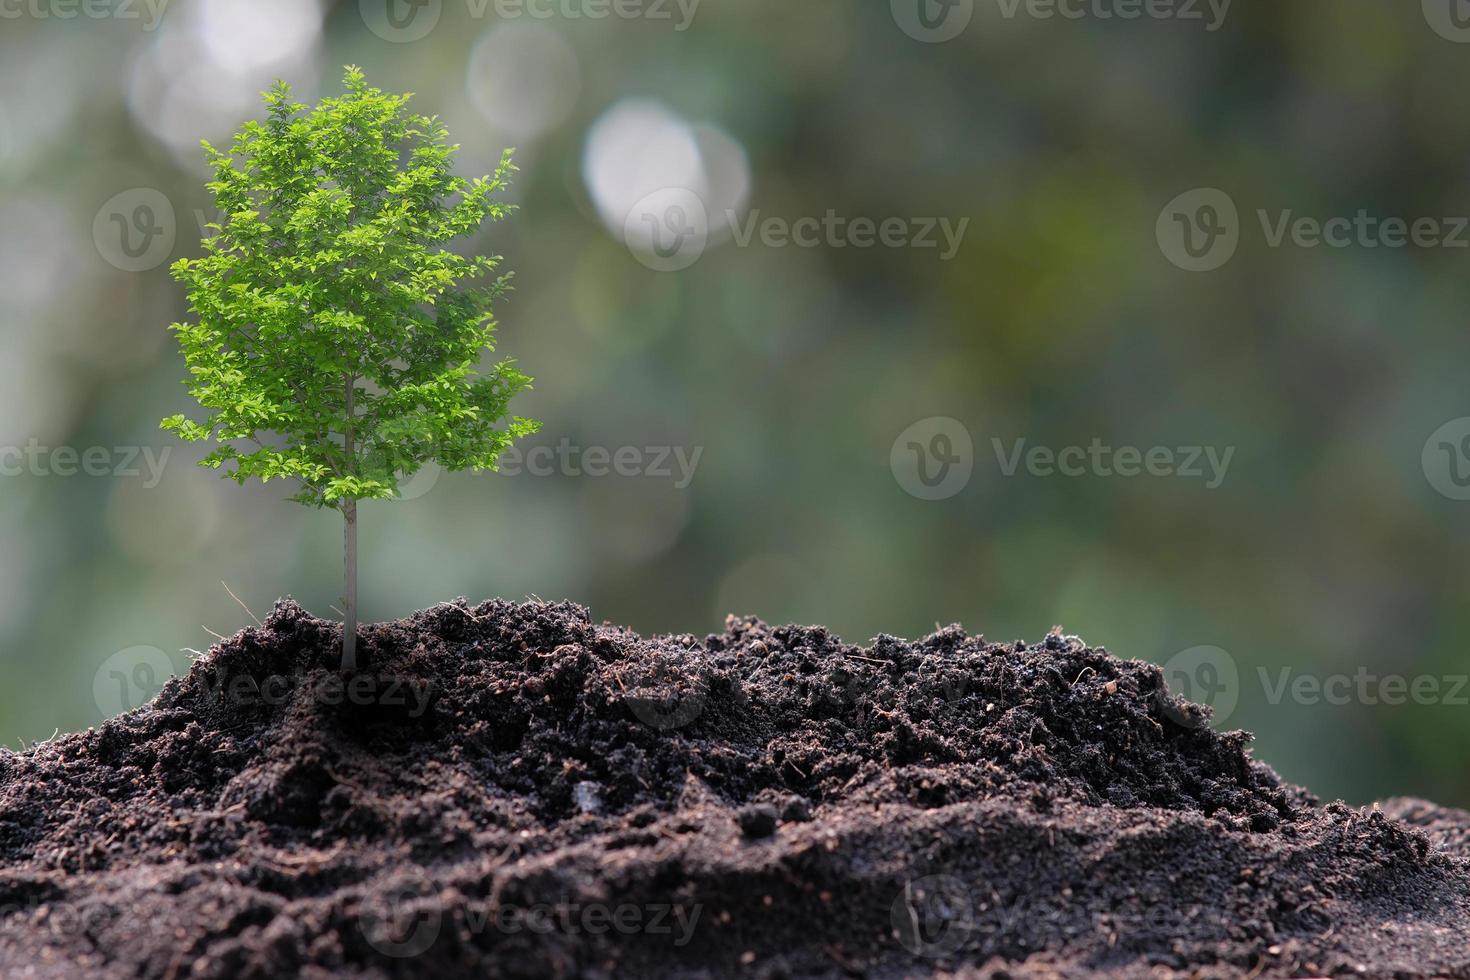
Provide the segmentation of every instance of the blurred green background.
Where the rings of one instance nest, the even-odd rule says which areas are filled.
[[[1054,623],[1122,656],[1171,663],[1257,739],[1257,755],[1322,795],[1358,803],[1402,793],[1470,805],[1470,691],[1456,687],[1467,663],[1470,441],[1469,233],[1454,231],[1470,208],[1470,38],[1445,1],[1320,0],[1232,5],[1226,15],[1113,17],[1129,0],[1090,0],[1071,18],[1003,0],[961,0],[953,7],[917,0],[556,1],[232,0],[24,1],[0,10],[0,448],[0,657],[0,734],[11,746],[97,723],[155,680],[139,666],[187,668],[189,653],[249,623],[221,581],[261,616],[285,593],[328,617],[341,592],[340,516],[287,503],[285,485],[238,487],[191,465],[204,452],[156,430],[159,418],[192,407],[166,326],[186,313],[167,261],[194,253],[211,205],[198,138],[226,142],[275,76],[291,80],[303,102],[337,92],[347,62],[448,121],[466,174],[488,173],[503,146],[518,146],[517,215],[464,246],[504,254],[518,288],[500,307],[500,347],[538,381],[514,408],[546,423],[530,446],[642,450],[639,474],[595,476],[568,462],[507,475],[422,474],[402,501],[364,505],[362,599],[366,617],[387,620],[456,596],[571,598],[642,632],[717,632],[728,612],[825,625],[859,643],[881,632],[914,637],[953,621],[995,640],[1039,639]],[[1160,448],[1183,466],[1186,447],[1234,448],[1225,479],[1056,473],[996,460],[1002,445]],[[726,211],[764,231],[804,217],[968,221],[956,252],[823,235],[813,248],[729,231]],[[677,272],[639,241],[642,201],[671,187],[708,207],[709,246]],[[1357,230],[1343,247],[1271,241],[1270,226],[1291,216],[1436,219],[1441,238],[1394,248]],[[1347,697],[1272,696],[1279,677],[1318,679],[1364,674],[1436,679],[1439,694],[1399,704],[1357,684]],[[1222,190],[1239,215],[1199,272],[1168,231],[1211,218],[1195,188]],[[688,485],[656,456],[675,447],[698,464]],[[957,475],[934,493],[914,479],[918,468]],[[68,476],[68,450],[93,453],[93,472]]]

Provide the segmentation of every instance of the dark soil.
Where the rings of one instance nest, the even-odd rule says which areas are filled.
[[[1216,734],[1199,709],[1168,697],[1159,670],[1055,634],[1036,646],[988,644],[951,627],[913,644],[882,636],[866,649],[845,645],[825,630],[730,619],[722,636],[641,638],[569,604],[450,604],[363,632],[369,668],[352,679],[335,670],[340,629],[284,601],[268,620],[213,649],[143,709],[19,754],[0,751],[0,975],[7,977],[189,977],[904,976],[949,972],[970,976],[1470,977],[1470,814],[1404,800],[1365,810],[1319,802],[1249,757],[1245,733]]]

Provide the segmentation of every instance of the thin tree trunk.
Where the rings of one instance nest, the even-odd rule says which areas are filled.
[[[355,671],[357,667],[356,654],[358,613],[357,597],[357,499],[349,497],[343,500],[342,508],[345,520],[344,545],[345,585],[344,608],[345,614],[342,667],[346,671]],[[355,377],[350,375],[346,379],[346,405],[347,423],[344,442],[344,447],[349,472],[356,474],[355,443]]]
[[[357,666],[356,652],[358,617],[357,546],[357,500],[348,498],[342,505],[345,519],[344,554],[345,562],[345,615],[342,668],[347,671],[355,671]]]

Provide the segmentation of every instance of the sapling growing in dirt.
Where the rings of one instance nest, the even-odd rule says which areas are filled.
[[[344,94],[311,108],[294,102],[284,81],[265,93],[266,120],[246,122],[227,154],[203,143],[215,179],[209,183],[220,217],[203,243],[204,256],[175,262],[172,276],[186,285],[193,322],[172,324],[190,374],[184,385],[207,413],[202,422],[177,414],[161,424],[186,440],[218,443],[200,463],[242,484],[250,478],[296,480],[301,488],[291,499],[313,507],[339,509],[344,517],[345,601],[343,669],[356,670],[358,502],[397,496],[400,483],[431,461],[450,471],[493,469],[512,440],[536,432],[540,423],[507,414],[509,400],[531,384],[509,359],[482,371],[481,358],[495,347],[492,301],[508,287],[509,275],[493,275],[500,257],[463,257],[445,246],[514,210],[496,198],[514,169],[508,149],[492,176],[470,180],[451,173],[456,148],[439,119],[410,112],[409,98],[369,87],[360,69],[347,68]]]

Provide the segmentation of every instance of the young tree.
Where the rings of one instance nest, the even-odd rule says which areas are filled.
[[[399,482],[432,461],[451,471],[492,469],[513,439],[535,432],[540,423],[506,414],[509,400],[531,383],[508,359],[481,373],[477,366],[494,341],[493,300],[508,287],[509,275],[488,279],[500,258],[458,256],[444,245],[512,212],[512,206],[493,200],[514,170],[508,150],[493,176],[470,181],[450,173],[456,147],[438,119],[409,112],[410,95],[390,95],[368,86],[360,69],[347,68],[344,96],[326,99],[314,109],[295,103],[283,81],[266,93],[267,119],[246,123],[227,155],[203,143],[216,179],[208,184],[222,216],[203,243],[204,257],[175,262],[171,273],[187,287],[191,312],[199,322],[172,324],[191,377],[183,383],[208,414],[201,423],[176,414],[161,425],[187,440],[219,443],[201,464],[235,480],[293,478],[302,488],[292,499],[309,506],[338,508],[344,516],[345,600],[343,668],[356,669],[358,501],[396,496]]]

